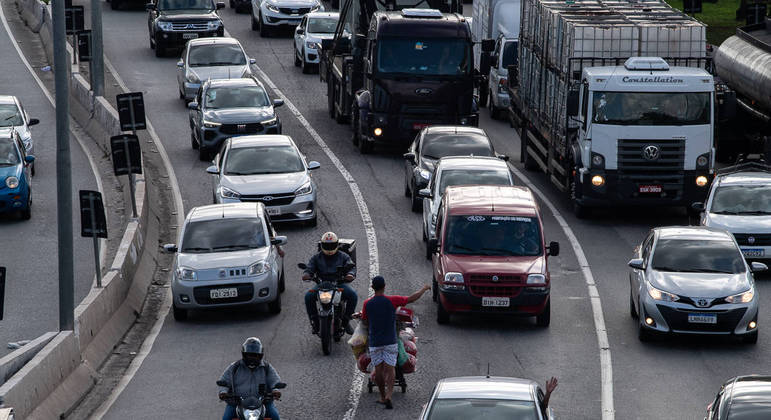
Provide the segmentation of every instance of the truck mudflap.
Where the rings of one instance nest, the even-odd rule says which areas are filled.
[[[681,175],[671,176],[660,179],[651,179],[645,180],[633,179],[615,170],[604,171],[587,171],[582,177],[578,174],[575,202],[583,206],[592,207],[623,206],[689,206],[694,202],[703,202],[706,198],[712,178],[707,171],[683,171]],[[701,176],[707,177],[708,182],[703,186],[697,185],[697,178]],[[601,185],[595,185],[592,179],[597,176],[603,177]]]

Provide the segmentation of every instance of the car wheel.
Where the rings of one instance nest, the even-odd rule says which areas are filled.
[[[369,154],[373,151],[374,145],[373,143],[363,138],[361,138],[360,137],[358,146],[360,154]]]
[[[412,212],[419,213],[422,209],[422,199],[419,195],[418,197],[417,187],[413,184],[411,192],[411,208]]]
[[[306,225],[310,227],[316,227],[317,225],[317,216],[314,216],[313,218],[307,221],[306,220]]]
[[[479,88],[479,107],[485,107],[488,102],[488,90],[486,85],[481,85]]]
[[[293,46],[294,62],[294,66],[296,67],[300,67],[301,65],[301,61],[299,57],[298,53],[294,45]]]
[[[634,319],[638,319],[638,315],[639,316],[635,307],[633,297],[631,291],[630,292],[630,297],[629,301],[630,311],[630,316]]]
[[[31,191],[29,191],[29,195],[28,199],[27,208],[21,211],[20,214],[22,220],[30,220],[31,218],[32,204]]]
[[[312,67],[311,65],[306,62],[305,57],[305,51],[303,50],[301,57],[301,70],[303,74],[307,74],[311,73]]]
[[[652,341],[653,337],[653,333],[647,329],[647,328],[642,325],[642,321],[638,322],[638,338],[640,342],[648,342]]]
[[[536,325],[540,327],[545,328],[549,326],[550,324],[550,300],[546,305],[542,313],[536,316]]]
[[[209,152],[203,147],[199,145],[198,149],[199,155],[199,160],[201,161],[205,161],[209,160]]]
[[[282,270],[281,275],[279,281],[279,293],[283,293],[285,290],[285,272],[282,264]]]
[[[179,308],[175,306],[174,304],[172,308],[173,312],[173,316],[175,320],[175,321],[182,322],[187,320],[188,316],[188,310]]]
[[[193,133],[191,133],[191,143],[192,149],[196,150],[199,149],[199,146],[195,137]]]
[[[271,313],[275,314],[279,314],[281,311],[281,295],[282,294],[278,293],[276,299],[268,304],[268,308]]]
[[[165,49],[156,44],[155,52],[155,56],[159,58],[164,57],[165,55]]]
[[[151,49],[155,49],[156,47],[152,37],[150,37],[149,44],[150,42],[150,47]]]
[[[251,29],[254,31],[256,31],[260,29],[259,26],[259,22],[257,21],[253,15],[251,17]]]
[[[271,36],[270,32],[271,28],[267,25],[265,25],[262,17],[260,13],[259,19],[260,21],[260,36],[266,38]]]
[[[746,344],[756,344],[758,340],[758,335],[759,335],[758,331],[754,331],[756,332],[745,334],[742,338],[742,342]]]
[[[432,279],[432,300],[435,302],[439,301],[438,300],[438,284],[435,279]]]
[[[411,197],[411,192],[409,186],[409,181],[408,183],[407,178],[405,175],[404,189],[404,193],[405,197]]]
[[[437,296],[437,301],[438,305],[437,310],[437,323],[441,325],[449,324],[450,320],[450,314],[444,309],[443,305],[439,296]]]

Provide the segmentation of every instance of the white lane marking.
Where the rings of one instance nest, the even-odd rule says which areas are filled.
[[[22,51],[9,26],[2,6],[0,6],[0,19],[8,36],[21,60],[38,85],[44,95],[48,100],[55,110],[55,99],[47,89],[42,81],[35,72],[29,63]],[[97,186],[97,190],[103,194],[103,187],[101,178],[100,178],[96,163],[91,155],[88,151],[87,147],[83,139],[71,128],[73,119],[70,117],[71,122],[70,127],[70,134],[75,138],[87,159],[95,179]],[[106,264],[107,252],[106,239],[99,239],[100,251],[100,265],[104,268]],[[92,284],[96,286],[96,272]]]
[[[100,419],[104,417],[136,374],[146,358],[150,353],[156,340],[162,329],[165,320],[172,305],[170,286],[162,289],[164,293],[163,302],[159,310],[158,317],[135,357],[130,364],[126,372],[109,396],[89,419]],[[164,146],[153,127],[149,119],[147,119],[147,129],[158,151],[168,175],[176,210],[176,221],[177,229],[181,229],[184,222],[184,207],[178,181],[167,153]],[[104,62],[106,67],[112,74],[124,92],[129,92],[129,89],[106,56],[104,56]]]
[[[611,354],[600,296],[588,261],[578,240],[571,228],[558,210],[544,194],[520,171],[514,165],[509,165],[515,175],[524,181],[533,192],[547,205],[570,242],[584,276],[590,299],[600,355],[601,377],[601,407],[603,420],[614,420],[613,381]]]

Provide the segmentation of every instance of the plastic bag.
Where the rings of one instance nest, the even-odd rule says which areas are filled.
[[[407,361],[408,355],[406,351],[402,340],[398,340],[398,346],[397,365],[401,366]]]
[[[408,357],[407,361],[402,365],[400,367],[403,373],[407,374],[415,372],[416,368],[417,358],[413,355],[409,354]]]
[[[371,362],[371,359],[368,353],[367,354],[366,352],[359,355],[357,361],[358,359],[357,365],[359,370],[364,373],[368,373],[369,371],[368,369]]]
[[[417,346],[415,342],[409,340],[403,339],[399,340],[403,343],[404,348],[407,353],[413,355],[413,356],[417,356]]]
[[[363,353],[367,351],[368,329],[367,325],[363,322],[359,322],[352,336],[348,341],[348,343],[351,347],[354,357],[358,358]]]
[[[416,340],[415,334],[413,329],[409,327],[407,327],[399,332],[399,338],[408,340],[413,342],[417,341]]]

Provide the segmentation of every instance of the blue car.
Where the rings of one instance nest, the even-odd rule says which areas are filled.
[[[34,156],[26,154],[21,138],[15,130],[0,132],[0,213],[8,213],[13,212],[19,214],[23,220],[31,219],[31,210],[30,165],[34,160]]]

